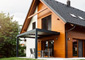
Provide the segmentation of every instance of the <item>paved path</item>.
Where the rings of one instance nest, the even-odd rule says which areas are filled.
[[[39,58],[37,59],[46,60],[64,60],[64,58]]]
[[[82,59],[85,60],[85,58],[81,57],[83,58],[39,58],[37,59],[46,60],[78,60]],[[27,57],[18,57],[21,58],[29,58]],[[34,59],[34,58],[33,57],[33,59]]]
[[[82,59],[85,60],[85,58],[37,58],[42,60],[44,59],[45,60],[78,60]]]

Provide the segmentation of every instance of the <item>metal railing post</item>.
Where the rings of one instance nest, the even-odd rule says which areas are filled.
[[[38,40],[37,34],[37,30],[36,28],[35,37],[35,57],[37,60],[37,54],[38,56],[37,49],[37,38]]]

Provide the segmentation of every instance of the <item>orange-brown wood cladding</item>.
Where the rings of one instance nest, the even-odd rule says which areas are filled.
[[[73,52],[72,54],[73,50],[72,38],[71,37],[69,41],[68,39],[67,49],[68,53],[67,51],[68,55],[67,53],[68,57],[73,57]],[[72,35],[68,34],[68,38],[69,37]]]
[[[41,12],[41,13],[38,14],[38,19],[41,18],[51,12],[47,9],[46,10]],[[46,7],[41,3],[39,3],[38,10],[39,11],[45,8],[48,8]]]
[[[38,26],[37,27],[41,29],[42,27],[42,20],[40,20],[49,14],[51,12],[47,9],[46,10],[38,14]],[[38,11],[42,10],[42,9],[46,8],[41,2],[40,2],[38,6]]]
[[[85,39],[84,35],[85,37],[85,34],[77,32],[72,32],[72,31],[68,33],[68,38],[70,38],[70,40],[68,40],[68,55],[69,59],[71,57],[73,57],[73,46],[72,42],[73,38],[79,39],[83,40],[81,39]]]
[[[52,31],[56,31],[61,33],[60,34],[59,36],[55,36],[59,38],[56,40],[56,38],[53,38],[54,40],[54,56],[57,57],[65,58],[65,25],[61,22],[59,22],[61,21],[56,19],[60,17],[56,16],[52,13],[51,14],[49,10],[45,10],[47,11],[43,11],[43,12],[38,14],[38,28],[42,28],[42,18],[47,16],[50,15],[51,15],[51,20],[52,20],[51,24],[52,22],[51,29]],[[39,11],[44,8],[46,7],[41,3],[39,3],[38,10]],[[40,40],[45,40],[46,38],[42,39]],[[52,37],[49,37],[49,40],[51,38],[52,39]]]
[[[41,51],[41,41],[38,41],[38,51]]]
[[[41,19],[45,12],[46,14],[48,10],[46,10],[44,11],[39,13],[38,16],[38,24],[37,22],[38,26],[37,27],[41,29],[42,27],[42,20]],[[43,10],[41,9],[47,8],[41,3],[39,3],[38,7],[38,11]],[[38,42],[38,51],[42,51],[40,50],[43,49],[44,45],[42,45],[42,42]],[[37,54],[39,54],[38,57],[40,56],[40,53]],[[38,41],[43,41],[41,40],[40,40]]]
[[[73,38],[83,40],[85,40],[85,31],[84,33],[85,28],[84,27],[76,26],[76,28],[71,31],[68,32],[68,38],[70,38],[70,40],[68,40],[68,46],[67,44],[68,48],[67,46],[68,50],[68,58],[73,57],[74,57],[73,54],[73,43],[72,42]],[[68,30],[68,27],[73,28],[69,26],[66,26],[66,30]],[[68,24],[67,23],[67,25],[68,25]],[[81,29],[81,30],[80,31],[80,29]],[[83,45],[84,45],[84,44],[83,43]],[[83,48],[84,48],[84,47],[83,46]]]
[[[52,31],[56,31],[61,33],[60,34],[57,40],[55,38],[54,43],[54,56],[57,57],[61,57],[65,58],[65,25],[61,23],[63,22],[60,22],[60,18],[59,20],[56,20],[60,17],[54,15],[53,13],[52,16]]]
[[[38,51],[42,51],[41,50],[41,41],[38,41]],[[38,57],[40,57],[41,53],[39,52],[38,53]]]

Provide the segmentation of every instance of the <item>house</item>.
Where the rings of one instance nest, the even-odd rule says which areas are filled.
[[[55,0],[33,0],[30,8],[24,23],[21,31],[21,35],[20,33],[17,37],[17,57],[18,55],[18,51],[19,37],[25,38],[27,39],[26,44],[27,42],[26,49],[26,56],[29,57],[30,53],[30,48],[35,48],[35,58],[37,58],[41,56],[42,55],[38,52],[42,51],[44,52],[46,50],[50,52],[51,51],[50,55],[51,55],[50,57],[68,58],[75,57],[85,57],[85,12],[75,8],[71,6],[70,1],[68,0],[67,3],[68,4],[64,4]],[[43,54],[48,54],[47,52]],[[47,57],[45,56],[47,55],[43,56],[43,57]]]

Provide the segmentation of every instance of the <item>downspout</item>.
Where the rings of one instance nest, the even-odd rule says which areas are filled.
[[[68,56],[68,48],[67,50],[68,44],[68,39],[67,35],[68,37],[68,32],[73,31],[71,30],[75,29],[76,25],[71,25],[74,26],[65,32],[65,33],[66,45],[66,59]]]

